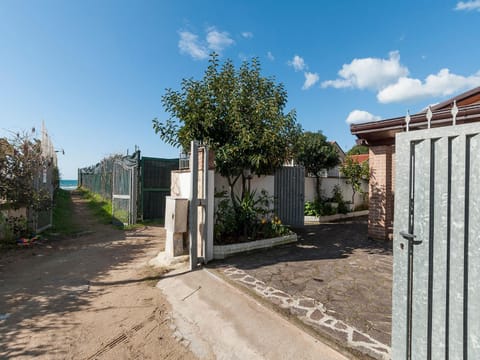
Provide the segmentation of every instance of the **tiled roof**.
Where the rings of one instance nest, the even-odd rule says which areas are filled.
[[[362,163],[365,161],[368,161],[369,157],[369,154],[360,154],[356,155],[351,155],[348,157],[352,158],[355,162]]]

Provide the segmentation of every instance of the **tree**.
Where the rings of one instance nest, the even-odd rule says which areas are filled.
[[[162,99],[162,103],[166,111],[170,116],[165,122],[153,119],[153,129],[167,143],[188,150],[191,140],[199,140],[215,152],[215,169],[223,176],[227,178],[230,189],[230,197],[234,205],[238,203],[233,190],[238,180],[242,179],[242,193],[239,199],[243,199],[246,193],[249,174],[261,175],[270,174],[290,157],[292,147],[300,133],[300,128],[296,121],[295,112],[283,113],[288,98],[283,84],[277,84],[274,78],[261,76],[260,60],[245,61],[237,71],[232,61],[227,59],[221,66],[215,53],[210,56],[209,65],[201,80],[187,79],[182,80],[180,91],[168,89]]]
[[[369,153],[369,149],[368,146],[364,145],[354,145],[347,153],[347,155],[352,155],[367,154]]]
[[[352,197],[352,204],[354,204],[354,200],[356,192],[362,193],[361,185],[363,180],[368,180],[370,175],[369,170],[369,165],[368,160],[361,163],[354,160],[351,156],[346,156],[345,160],[340,169],[346,178],[347,183],[351,185],[353,194]]]
[[[321,171],[331,169],[340,163],[338,153],[334,147],[321,132],[304,132],[301,136],[297,143],[295,154],[295,158],[296,162],[304,166],[307,172],[315,176],[316,180],[316,199],[320,201],[321,195]]]
[[[38,210],[47,210],[51,205],[51,201],[50,194],[40,186],[43,170],[48,165],[48,160],[43,157],[40,141],[32,138],[27,134],[17,134],[11,139],[0,139],[0,199],[5,201],[4,207],[15,209],[26,207],[27,209]]]

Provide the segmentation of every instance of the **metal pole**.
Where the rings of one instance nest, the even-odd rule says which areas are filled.
[[[191,144],[190,167],[191,179],[191,186],[189,206],[189,217],[190,251],[190,271],[196,269],[197,265],[197,220],[198,192],[198,145],[196,141],[192,141]]]
[[[203,205],[203,212],[204,216],[203,227],[203,252],[204,262],[206,265],[207,261],[207,255],[208,219],[208,172],[209,168],[208,167],[209,163],[208,159],[209,155],[207,146],[204,144],[203,151],[204,158],[203,171],[203,200],[204,198]]]

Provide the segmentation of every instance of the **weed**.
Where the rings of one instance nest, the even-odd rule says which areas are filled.
[[[70,192],[62,189],[57,189],[54,195],[53,223],[52,228],[48,230],[48,233],[57,233],[61,235],[70,235],[78,232],[78,228],[74,222],[73,208],[73,204]]]
[[[101,196],[83,188],[81,188],[80,191],[82,197],[86,199],[89,208],[93,213],[100,221],[101,223],[106,224],[112,224],[112,205],[111,201],[103,198]]]

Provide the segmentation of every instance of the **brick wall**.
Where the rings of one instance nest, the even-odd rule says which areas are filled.
[[[371,176],[369,187],[369,209],[368,236],[373,239],[380,240],[388,240],[392,238],[393,224],[394,202],[394,168],[395,150],[393,145],[382,145],[380,146],[371,146],[369,150],[369,163]]]

